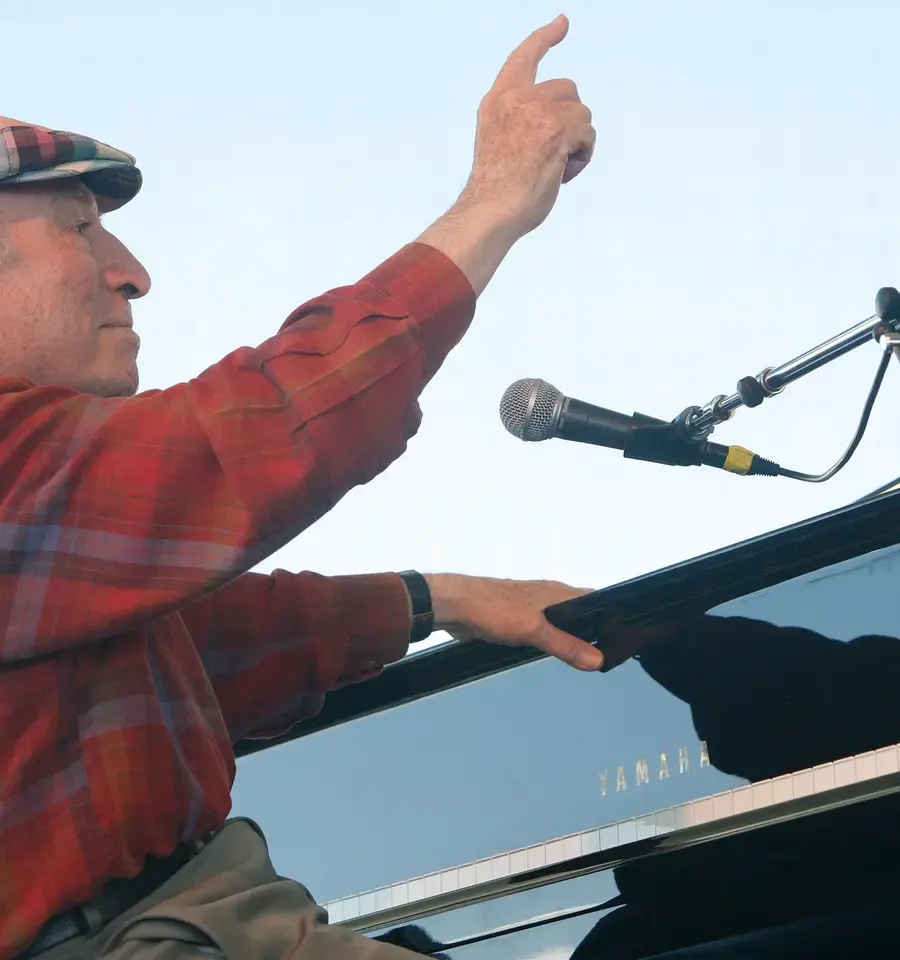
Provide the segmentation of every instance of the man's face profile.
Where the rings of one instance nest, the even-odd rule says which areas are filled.
[[[150,276],[124,245],[104,228],[94,195],[76,180],[0,187],[0,361],[0,375],[22,375],[37,384],[63,386],[105,397],[130,396],[138,389],[137,357],[140,341],[132,328],[131,301],[148,293]]]

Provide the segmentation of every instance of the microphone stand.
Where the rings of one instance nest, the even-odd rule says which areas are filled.
[[[894,346],[900,333],[900,294],[895,288],[881,288],[876,296],[876,311],[874,315],[780,366],[767,368],[755,377],[744,377],[738,382],[734,395],[718,395],[702,407],[690,407],[681,414],[688,440],[706,439],[717,425],[732,418],[736,410],[744,406],[751,408],[758,406],[767,398],[781,393],[786,386],[872,340]]]
[[[900,362],[900,293],[894,288],[882,288],[876,295],[874,315],[780,366],[767,368],[757,375],[741,378],[732,395],[718,395],[703,406],[690,406],[670,423],[636,414],[636,426],[624,452],[625,457],[674,465],[708,464],[718,466],[735,473],[780,476],[807,482],[823,482],[834,476],[851,458],[863,436],[892,355]],[[854,437],[841,458],[828,470],[820,474],[807,474],[786,469],[739,447],[727,448],[707,442],[716,426],[731,419],[740,407],[754,408],[783,391],[786,386],[872,340],[882,345],[883,353]],[[894,481],[870,496],[880,493],[899,482]]]

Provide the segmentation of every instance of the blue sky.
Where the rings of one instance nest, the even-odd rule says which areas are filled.
[[[425,423],[405,458],[272,561],[334,573],[406,567],[560,579],[597,587],[830,508],[900,472],[890,424],[900,377],[891,378],[864,447],[844,475],[822,488],[623,462],[615,453],[561,443],[523,446],[503,432],[495,409],[505,386],[520,376],[544,376],[566,392],[610,407],[665,417],[731,388],[739,377],[788,358],[869,314],[877,287],[897,282],[895,79],[877,44],[900,20],[891,4],[573,2],[570,38],[548,56],[541,76],[570,75],[594,111],[599,135],[596,162],[564,192],[552,219],[517,248],[484,298],[471,333],[424,396]],[[95,4],[90,13],[56,2],[5,5],[4,24],[22,41],[7,48],[4,113],[95,135],[135,153],[146,174],[145,193],[111,223],[150,267],[156,289],[135,311],[143,340],[143,385],[160,387],[190,376],[234,347],[266,338],[295,305],[327,288],[352,281],[423,229],[453,201],[468,172],[475,110],[504,56],[526,32],[558,11],[542,1],[511,4],[167,3]],[[799,470],[824,468],[848,440],[877,357],[866,350],[718,431],[717,439],[741,443]]]
[[[612,452],[558,442],[525,446],[505,434],[496,410],[503,388],[521,376],[543,376],[568,393],[613,408],[665,417],[731,389],[738,378],[789,358],[868,315],[878,287],[899,284],[900,215],[896,75],[885,37],[896,37],[900,11],[893,2],[609,2],[571,0],[571,36],[546,59],[541,75],[575,78],[599,128],[596,161],[563,194],[550,222],[519,245],[481,302],[473,330],[423,397],[424,425],[405,458],[264,565],[333,573],[408,568],[561,579],[597,588],[844,504],[900,472],[893,413],[900,397],[900,371],[891,371],[864,446],[841,476],[821,487],[624,462]],[[143,387],[161,387],[188,378],[239,345],[266,339],[297,304],[329,287],[350,283],[417,234],[452,202],[468,174],[476,105],[508,52],[528,31],[561,11],[545,2],[287,2],[71,3],[4,0],[4,114],[92,135],[136,154],[147,181],[141,198],[108,222],[150,268],[156,287],[135,311],[142,339]],[[874,346],[838,363],[716,432],[719,441],[740,443],[797,470],[823,470],[849,441],[877,358]]]

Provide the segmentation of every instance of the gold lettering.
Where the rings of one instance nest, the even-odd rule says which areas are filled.
[[[648,761],[645,759],[639,759],[636,763],[636,784],[638,787],[642,784],[649,783],[649,778]]]
[[[650,783],[649,763],[647,759],[640,758],[636,762],[635,769],[636,787]],[[690,751],[688,747],[678,747],[678,762],[679,774],[690,773]],[[659,757],[659,780],[669,779],[671,775],[670,763],[666,752],[660,752]],[[624,765],[618,765],[616,775],[616,793],[627,790],[627,781]],[[700,768],[711,765],[711,761],[707,741],[701,741],[699,763]],[[599,774],[601,796],[606,796],[608,788],[608,769],[603,769]]]

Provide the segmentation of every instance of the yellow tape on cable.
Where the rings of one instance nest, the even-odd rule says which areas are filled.
[[[746,475],[749,473],[755,454],[752,452],[740,446],[730,446],[722,468],[730,472],[741,475]]]

